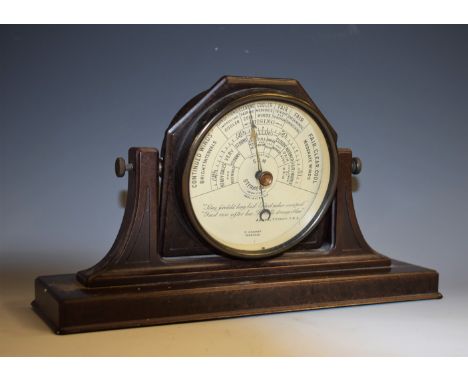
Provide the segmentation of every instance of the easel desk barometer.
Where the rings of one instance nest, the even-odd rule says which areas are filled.
[[[121,177],[128,171],[128,198],[122,224],[114,244],[106,256],[91,268],[72,274],[37,277],[33,309],[59,334],[92,331],[341,306],[440,298],[437,271],[396,261],[375,252],[364,239],[355,216],[351,188],[352,174],[360,173],[361,163],[349,149],[337,149],[337,134],[299,83],[294,80],[227,76],[220,79],[213,87],[193,98],[177,113],[166,132],[161,154],[155,148],[130,148],[127,165],[122,157],[116,161],[116,174]]]

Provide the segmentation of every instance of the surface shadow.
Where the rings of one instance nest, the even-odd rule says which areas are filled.
[[[354,176],[352,176],[352,192],[358,192],[360,188],[360,181],[358,177]]]
[[[34,298],[32,298],[25,301],[21,299],[11,301],[7,301],[3,303],[3,307],[7,314],[10,314],[13,319],[23,328],[27,328],[29,332],[30,331],[38,333],[47,333],[54,334],[49,327],[34,311],[30,304]]]
[[[126,207],[126,204],[128,195],[128,191],[126,190],[121,190],[118,195],[118,201],[119,207],[124,208]]]

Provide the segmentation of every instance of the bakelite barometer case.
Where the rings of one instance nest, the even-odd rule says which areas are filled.
[[[352,198],[352,177],[361,171],[361,162],[349,149],[337,148],[337,134],[297,80],[225,76],[209,89],[190,100],[175,116],[165,134],[161,155],[156,148],[129,148],[128,163],[121,157],[116,160],[116,174],[121,177],[128,172],[128,197],[122,224],[114,244],[106,256],[94,266],[74,274],[44,276],[36,278],[34,309],[56,333],[61,334],[270,313],[376,303],[440,298],[437,271],[393,260],[374,251],[365,241],[356,219]]]

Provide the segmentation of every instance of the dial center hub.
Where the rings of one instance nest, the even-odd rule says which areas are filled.
[[[261,186],[266,187],[270,186],[272,184],[273,180],[273,175],[271,172],[267,171],[259,171],[256,173],[256,177],[259,181],[261,185]]]

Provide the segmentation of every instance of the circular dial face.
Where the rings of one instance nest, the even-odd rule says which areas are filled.
[[[246,103],[233,109],[205,128],[196,140],[196,147],[192,151],[186,171],[188,179],[188,204],[189,214],[197,229],[212,245],[231,255],[248,256],[265,256],[281,252],[298,242],[315,224],[330,185],[330,155],[324,134],[314,118],[303,109],[291,103],[274,100],[261,100]]]

